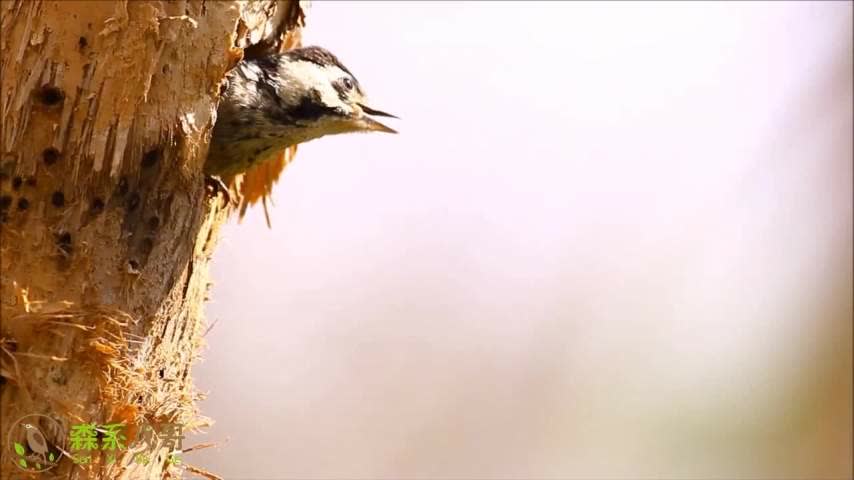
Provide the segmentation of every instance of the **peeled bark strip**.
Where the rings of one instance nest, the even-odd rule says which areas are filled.
[[[93,451],[90,465],[75,465],[67,455],[69,426],[82,423],[126,423],[127,443],[134,439],[136,424],[182,424],[186,430],[204,423],[193,404],[198,397],[189,374],[204,332],[202,308],[208,285],[208,264],[219,228],[230,212],[222,197],[207,191],[201,173],[223,76],[241,57],[243,48],[277,49],[297,31],[302,15],[298,1],[81,1],[3,0],[0,6],[0,87],[0,203],[2,280],[0,284],[0,395],[2,448],[0,452],[0,479],[18,478],[25,473],[17,468],[9,434],[14,422],[26,414],[44,414],[60,423],[62,432],[40,425],[52,450],[60,452],[58,464],[41,475],[45,478],[175,478],[185,467],[169,463],[162,443],[145,466],[125,450],[109,465],[104,450]]]

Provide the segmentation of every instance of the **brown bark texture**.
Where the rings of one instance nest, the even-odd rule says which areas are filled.
[[[205,187],[202,169],[224,75],[245,54],[258,54],[297,43],[303,13],[297,1],[88,1],[2,0],[0,7],[0,67],[2,71],[0,149],[0,263],[0,409],[0,478],[175,478],[193,470],[191,453],[174,462],[175,446],[156,434],[141,442],[143,427],[179,426],[185,432],[206,425],[194,404],[200,396],[189,375],[205,331],[202,307],[208,288],[208,265],[220,226],[232,211],[223,198]],[[68,441],[73,425],[96,424],[98,446],[82,464]],[[125,449],[104,450],[104,425],[122,423]],[[27,423],[37,426],[43,438],[28,438]]]

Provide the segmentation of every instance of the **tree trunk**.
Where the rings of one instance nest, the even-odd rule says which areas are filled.
[[[2,0],[0,26],[2,82],[0,147],[1,229],[0,337],[1,479],[18,478],[26,471],[46,470],[43,478],[173,478],[191,468],[192,458],[170,455],[181,447],[161,433],[170,425],[185,430],[205,424],[194,406],[198,396],[189,374],[204,333],[202,306],[208,286],[208,265],[219,227],[231,212],[224,199],[205,187],[202,170],[223,76],[240,58],[245,47],[256,55],[297,41],[302,15],[298,1],[78,1]],[[74,427],[94,423],[97,448],[74,448]],[[108,424],[120,423],[119,445],[136,447],[108,450]],[[46,447],[27,435],[34,424],[46,440]]]

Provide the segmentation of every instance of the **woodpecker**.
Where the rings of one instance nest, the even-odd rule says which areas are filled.
[[[367,106],[365,94],[355,76],[330,52],[320,47],[311,46],[242,61],[227,74],[225,91],[220,101],[204,171],[207,176],[221,183],[270,158],[272,154],[288,147],[327,135],[355,132],[398,132],[368,116],[398,117]]]

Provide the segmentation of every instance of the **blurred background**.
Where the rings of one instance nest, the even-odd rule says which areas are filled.
[[[399,135],[332,136],[303,146],[275,189],[269,230],[261,208],[227,227],[213,263],[213,290],[204,360],[194,370],[199,388],[210,393],[200,408],[217,423],[186,443],[217,441],[218,447],[186,455],[185,460],[229,478],[563,478],[851,478],[852,449],[852,2],[375,3],[314,2],[308,12],[304,43],[329,47],[357,75],[376,107],[400,115]]]

